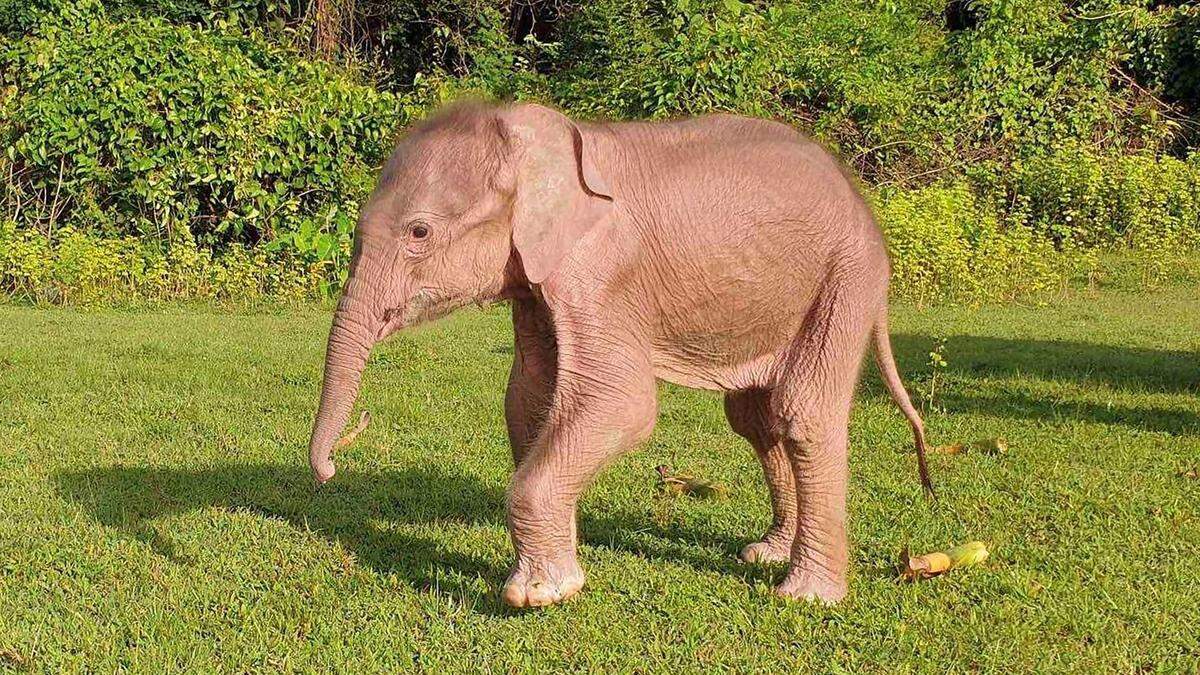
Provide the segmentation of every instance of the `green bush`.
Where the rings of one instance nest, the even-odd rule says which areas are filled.
[[[17,37],[37,30],[49,21],[60,22],[65,18],[104,14],[117,19],[141,16],[160,18],[173,23],[184,23],[215,26],[220,25],[267,26],[274,22],[297,16],[304,11],[304,6],[296,0],[6,0],[0,0],[0,34]]]
[[[907,117],[922,94],[916,85],[938,81],[933,61],[944,41],[939,32],[919,19],[933,9],[921,6],[883,13],[861,3],[829,2],[744,3],[739,0],[678,0],[662,3],[639,0],[603,0],[584,6],[565,23],[562,48],[548,62],[552,90],[566,106],[577,111],[622,117],[658,117],[721,110],[784,116],[822,128],[837,128],[839,119],[854,116],[863,124],[886,117],[895,120]],[[827,113],[832,118],[816,125],[817,119]]]
[[[1020,223],[1003,223],[999,214],[976,197],[967,185],[959,183],[951,186],[892,192],[879,197],[878,217],[885,233],[893,267],[892,296],[922,305],[943,301],[971,304],[1011,300],[1023,296],[1040,296],[1065,289],[1069,282],[1090,272],[1095,266],[1095,253],[1069,246],[1057,250],[1049,240],[1036,234]]]
[[[6,92],[1,102],[0,139],[8,152],[3,200],[20,225],[50,234],[64,225],[101,236],[135,236],[164,247],[193,237],[199,246],[220,251],[233,244],[285,246],[305,262],[328,261],[332,279],[346,253],[358,206],[372,186],[374,171],[391,147],[394,134],[413,111],[405,99],[367,87],[329,66],[308,60],[258,37],[168,25],[156,20],[107,21],[101,12],[66,21],[45,20],[36,33],[0,51],[0,85]]]
[[[0,0],[0,218],[9,219],[3,288],[11,294],[70,302],[98,300],[109,282],[114,294],[142,297],[223,297],[245,282],[246,294],[330,292],[344,273],[355,216],[398,129],[440,100],[464,93],[550,101],[581,117],[660,118],[722,110],[787,120],[831,146],[875,192],[896,258],[895,294],[927,304],[941,298],[970,303],[1043,293],[1094,269],[1096,254],[1134,250],[1143,282],[1179,277],[1181,255],[1200,249],[1200,153],[1200,7],[1156,0],[761,0],[559,0],[535,3],[471,0],[334,2],[344,42],[330,64],[305,53],[312,31],[310,5],[276,0]]]
[[[513,96],[526,87],[533,74],[531,60],[536,51],[536,39],[530,34],[527,39],[516,39],[508,30],[518,21],[508,13],[520,10],[520,5],[502,0],[359,0],[365,22],[363,39],[367,45],[367,56],[387,65],[386,82],[393,87],[411,90],[428,78],[454,78],[472,81],[465,87],[484,89],[498,96]],[[544,13],[550,7],[543,3],[539,9]]]
[[[643,0],[607,0],[586,8],[570,25],[566,38],[571,48],[560,57],[563,64],[572,63],[554,82],[555,95],[569,108],[584,114],[611,114],[631,118],[658,118],[684,113],[720,110],[765,114],[775,101],[774,81],[778,80],[776,44],[771,43],[766,14],[738,0],[715,1],[681,0],[663,5]]]
[[[1177,104],[1192,115],[1200,111],[1200,5],[1193,3],[1179,3],[1176,8],[1153,2],[1149,7],[1136,8],[1121,15],[1122,24],[1134,38],[1128,42],[1129,54],[1129,70],[1143,86],[1160,93],[1164,99]],[[1178,126],[1189,126],[1189,120],[1176,118],[1172,120]],[[1199,131],[1192,127],[1188,136],[1195,141]]]
[[[1079,147],[1068,147],[1058,152],[1016,163],[1012,168],[1011,182],[1014,211],[1034,229],[1056,241],[1091,247],[1138,249],[1142,251],[1195,248],[1200,245],[1200,154],[1194,154],[1187,160],[1142,153],[1127,155],[1098,154]]]
[[[37,33],[46,25],[60,26],[85,24],[104,14],[104,8],[101,0],[0,0],[0,35],[16,39]]]
[[[246,302],[260,299],[291,300],[319,298],[325,282],[325,271],[322,265],[306,264],[288,255],[234,245],[218,256],[190,240],[175,241],[166,253],[136,237],[99,237],[67,227],[58,232],[54,244],[37,232],[17,229],[12,222],[0,223],[0,293],[25,301],[70,304],[86,304],[152,300],[214,300]]]
[[[919,186],[962,172],[964,166],[979,162],[1007,162],[1071,142],[1087,142],[1102,148],[1168,149],[1185,132],[1161,103],[1119,79],[1137,55],[1132,49],[1147,34],[1144,25],[1128,18],[1139,6],[1119,7],[1110,12],[1070,7],[1054,0],[976,0],[962,4],[972,16],[969,26],[947,26],[947,2],[879,2],[795,0],[751,4],[735,0],[600,0],[581,6],[564,21],[559,48],[541,60],[547,90],[564,106],[582,114],[625,118],[660,117],[723,110],[785,118],[833,145],[869,182]],[[1176,46],[1169,66],[1158,62],[1155,86],[1166,89],[1183,66],[1185,50]],[[1176,34],[1170,45],[1186,42]]]

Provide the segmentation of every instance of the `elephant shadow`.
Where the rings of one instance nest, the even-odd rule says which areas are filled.
[[[1106,388],[1131,393],[1200,394],[1200,355],[1194,352],[1125,347],[1061,340],[1028,340],[969,335],[951,335],[946,344],[947,373],[966,383],[998,377],[1029,377],[1037,380]],[[1008,387],[989,396],[960,385],[956,390],[945,390],[937,397],[948,413],[963,412],[1018,419],[1048,419],[1065,418],[1104,424],[1117,424],[1148,431],[1164,432],[1177,435],[1200,433],[1200,417],[1189,411],[1155,406],[1105,405],[1081,400],[1059,400],[1030,395]],[[893,334],[893,347],[904,377],[915,399],[919,383],[927,377],[928,367],[923,365],[936,342],[933,336],[914,334]],[[886,395],[879,377],[869,369],[864,387],[874,395]]]
[[[359,563],[379,573],[399,576],[415,589],[450,597],[481,613],[496,616],[511,615],[495,592],[506,578],[512,552],[506,546],[500,555],[472,555],[445,545],[445,539],[417,535],[395,525],[435,525],[502,526],[506,522],[504,487],[470,475],[427,465],[367,474],[346,469],[327,485],[317,487],[306,467],[266,464],[235,464],[199,469],[112,466],[55,475],[58,493],[81,506],[97,522],[121,531],[150,547],[157,554],[182,566],[195,564],[154,521],[174,515],[214,508],[279,520],[343,546]],[[659,524],[646,514],[631,511],[596,513],[583,507],[580,513],[580,536],[583,543],[722,572],[750,579],[773,571],[739,566],[732,556],[744,542],[725,540],[675,524]],[[715,545],[698,551],[693,543],[707,540]],[[480,578],[490,589],[481,590]]]

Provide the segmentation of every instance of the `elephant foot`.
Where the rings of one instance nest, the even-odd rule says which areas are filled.
[[[559,603],[571,598],[584,586],[585,574],[573,557],[551,563],[538,563],[519,561],[516,568],[511,574],[505,584],[502,593],[503,601],[513,608],[541,607]]]
[[[840,580],[832,580],[825,576],[821,576],[810,573],[791,571],[781,583],[774,588],[774,594],[785,598],[819,602],[826,605],[834,605],[841,601],[848,592],[848,585],[844,578]]]
[[[753,564],[786,563],[790,561],[790,552],[793,540],[792,536],[769,532],[762,540],[748,544],[740,552],[739,557],[742,562]]]

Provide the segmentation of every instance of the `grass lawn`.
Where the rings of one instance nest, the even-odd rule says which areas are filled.
[[[728,429],[716,395],[663,386],[660,422],[652,440],[605,472],[582,501],[580,528],[588,585],[573,603],[543,611],[509,612],[497,598],[512,555],[503,523],[509,456],[501,412],[511,344],[505,307],[472,311],[388,341],[373,356],[361,402],[376,421],[340,459],[336,479],[318,490],[308,474],[305,445],[317,397],[328,312],[316,308],[252,315],[180,308],[150,311],[0,308],[0,669],[177,670],[498,670],[603,668],[616,671],[951,670],[1195,670],[1200,662],[1200,481],[1185,474],[1200,463],[1200,294],[1194,286],[1138,296],[1113,292],[1081,296],[1047,308],[895,309],[892,325],[898,359],[914,397],[924,399],[931,383],[927,355],[937,338],[946,337],[945,360],[926,419],[934,445],[1003,435],[1008,454],[933,455],[930,467],[942,499],[931,505],[921,495],[907,427],[870,371],[861,388],[851,427],[852,593],[835,609],[776,600],[768,591],[782,569],[740,566],[734,555],[769,523],[765,484],[750,449]],[[983,567],[916,584],[895,583],[894,563],[902,546],[932,551],[974,538],[993,542],[993,556]],[[728,484],[729,498],[712,502],[656,495],[654,466],[664,464]]]

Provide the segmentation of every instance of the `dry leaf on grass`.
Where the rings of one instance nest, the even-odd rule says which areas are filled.
[[[986,454],[1000,455],[1008,453],[1008,444],[1005,438],[1001,437],[992,438],[981,440],[972,445],[972,449],[975,449]]]
[[[989,552],[986,543],[974,541],[945,550],[912,557],[906,548],[901,554],[901,577],[910,580],[932,577],[956,568],[978,565],[988,558]]]
[[[670,468],[665,465],[661,465],[655,468],[659,475],[659,490],[667,493],[682,494],[701,499],[707,499],[725,496],[727,489],[719,483],[698,478],[685,474],[671,474]]]
[[[5,665],[16,670],[32,670],[32,662],[28,657],[21,653],[10,648],[4,648],[0,650],[0,665]]]
[[[336,442],[335,449],[342,449],[350,445],[363,430],[365,430],[371,421],[371,417],[368,411],[363,411],[360,417],[358,424],[347,434]]]

